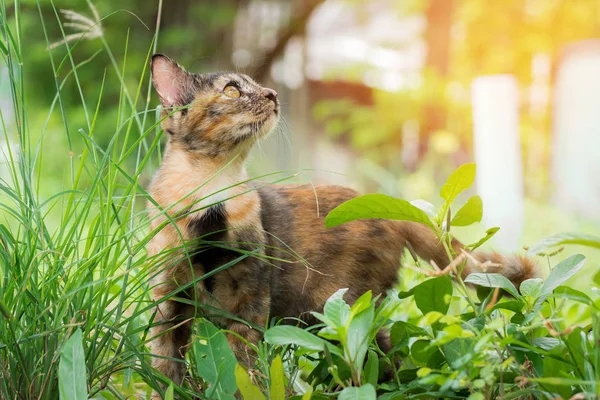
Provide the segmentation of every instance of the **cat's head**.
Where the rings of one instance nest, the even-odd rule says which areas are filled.
[[[154,87],[161,101],[163,107],[161,127],[170,135],[170,141],[177,143],[188,151],[213,157],[226,156],[238,151],[249,149],[257,139],[269,133],[276,126],[280,110],[277,94],[274,90],[262,87],[246,75],[235,73],[222,73],[200,74],[189,73],[175,62],[163,55],[157,54],[152,57],[152,78]]]

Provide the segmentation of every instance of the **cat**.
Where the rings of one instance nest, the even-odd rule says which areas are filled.
[[[153,366],[177,384],[181,384],[185,371],[184,357],[192,331],[192,322],[198,311],[209,318],[211,306],[222,310],[232,316],[212,318],[213,322],[233,333],[228,335],[229,344],[241,362],[252,365],[252,355],[241,337],[254,344],[261,338],[254,326],[265,327],[269,317],[304,317],[311,311],[321,311],[326,300],[340,288],[349,288],[344,298],[351,303],[369,289],[375,294],[384,294],[397,283],[401,257],[408,245],[419,257],[443,267],[450,263],[447,254],[435,234],[427,227],[418,223],[377,219],[353,221],[330,229],[325,229],[324,218],[334,208],[359,194],[353,190],[341,186],[279,185],[260,184],[248,179],[245,167],[246,159],[255,142],[273,130],[279,118],[280,106],[277,93],[261,86],[246,75],[234,73],[191,74],[165,55],[153,55],[151,66],[153,84],[162,104],[161,127],[168,137],[164,158],[150,185],[152,200],[147,204],[154,234],[148,246],[149,257],[167,253],[168,261],[158,264],[152,283],[153,299],[158,302],[151,333],[152,338]],[[535,261],[521,256],[505,256],[495,253],[475,252],[463,271],[464,276],[480,268],[475,260],[495,262],[486,272],[500,272],[517,285],[536,274]],[[191,301],[178,301],[168,295],[187,283],[189,288],[176,295]],[[463,245],[455,239],[451,245],[459,255]],[[192,285],[188,284],[207,273],[214,273]],[[230,267],[218,271],[223,264]],[[387,341],[381,337],[381,347]]]

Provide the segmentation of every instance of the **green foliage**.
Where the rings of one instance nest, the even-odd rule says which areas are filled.
[[[272,328],[265,333],[265,339],[268,343],[276,345],[285,345],[294,344],[299,346],[307,353],[321,352],[325,347],[339,355],[340,354],[336,348],[331,346],[325,341],[297,327],[291,326],[278,326],[273,328]]]
[[[76,329],[66,342],[61,351],[59,370],[58,374],[59,380],[60,400],[83,400],[88,399],[85,358],[82,341],[82,334],[80,330]]]
[[[495,227],[488,229],[485,236],[476,242],[467,246],[466,247],[471,250],[474,250],[478,248],[484,244],[489,240],[498,232],[500,228],[498,227]]]
[[[414,297],[416,304],[423,314],[434,311],[444,314],[448,311],[450,300],[453,290],[453,286],[449,276],[441,276],[439,277],[426,280],[413,289]]]
[[[451,224],[454,226],[468,226],[481,221],[483,214],[483,206],[481,198],[477,195],[474,195],[462,206],[452,219]]]
[[[517,298],[521,298],[521,297],[514,285],[505,277],[503,275],[496,273],[474,273],[470,275],[465,279],[465,283],[470,283],[485,287],[496,288],[501,288],[505,290],[512,295]]]
[[[174,400],[174,387],[172,383],[170,383],[166,391],[165,392],[165,400]]]
[[[439,195],[446,201],[447,205],[451,204],[455,200],[457,196],[465,190],[471,187],[474,182],[476,170],[475,164],[464,164],[451,174],[447,181],[442,187]]]
[[[562,395],[567,398],[576,393],[594,394],[598,379],[598,361],[591,361],[597,352],[592,337],[579,328],[571,330],[560,325],[549,321],[559,321],[558,309],[553,310],[554,301],[546,299],[543,304],[536,301],[545,297],[542,287],[557,280],[565,280],[578,265],[571,262],[554,269],[555,277],[547,280],[532,279],[523,283],[520,290],[491,274],[491,279],[480,281],[487,287],[504,288],[516,297],[511,300],[502,300],[491,308],[487,298],[474,303],[475,307],[461,307],[459,313],[450,312],[447,303],[419,307],[422,314],[411,321],[397,321],[391,325],[390,336],[393,347],[384,359],[384,368],[395,368],[393,359],[402,357],[402,366],[392,381],[382,381],[373,377],[381,372],[376,360],[378,350],[366,320],[380,328],[377,319],[392,316],[399,305],[391,298],[385,298],[379,308],[384,314],[375,313],[375,319],[365,319],[364,334],[353,335],[351,330],[353,314],[363,323],[359,316],[365,311],[375,309],[377,300],[365,295],[351,306],[343,300],[344,290],[337,291],[328,301],[323,314],[313,313],[325,324],[311,333],[296,327],[286,327],[287,339],[272,341],[270,331],[281,332],[280,325],[266,331],[265,340],[272,344],[293,344],[297,333],[313,335],[315,344],[319,336],[332,340],[338,350],[332,352],[323,347],[317,364],[309,375],[315,393],[326,393],[336,386],[341,389],[338,398],[411,398],[434,397],[469,398],[527,393],[535,397]],[[432,282],[429,291],[412,290],[416,300],[425,293],[432,297],[452,294],[446,288],[447,277],[438,277],[423,282]],[[367,361],[361,366],[349,349],[363,346],[365,337],[371,350],[359,353]],[[301,345],[295,347],[294,356],[307,356],[316,354]],[[588,303],[592,308],[592,321],[597,325],[600,314],[597,304]],[[478,284],[480,274],[472,274],[467,281]],[[540,312],[543,306],[552,310],[546,319],[548,311]],[[599,332],[589,331],[593,336],[598,337]],[[581,260],[581,256],[574,256],[575,260]]]
[[[294,356],[314,361],[305,365],[306,381],[311,384],[313,396],[338,391],[337,399],[356,398],[366,399],[463,398],[473,399],[529,397],[538,398],[570,397],[577,394],[592,398],[597,395],[600,382],[600,351],[595,342],[600,335],[600,302],[579,291],[563,285],[583,267],[585,256],[573,255],[555,266],[546,278],[534,278],[524,281],[518,288],[505,277],[496,273],[472,273],[463,281],[460,276],[443,275],[419,281],[396,298],[372,299],[370,292],[349,305],[344,299],[345,290],[338,290],[325,304],[323,314],[313,313],[323,324],[306,329],[287,326],[273,326],[264,334],[268,344],[292,346]],[[439,236],[448,253],[454,256],[446,223],[452,201],[473,183],[475,167],[467,164],[453,173],[440,193],[445,203],[434,213],[426,202],[400,203],[389,197],[372,197],[374,204],[366,204],[370,198],[363,196],[359,202],[347,202],[331,212],[334,221],[349,221],[361,218],[372,218],[373,209],[389,211],[400,204],[404,207],[408,204],[429,210],[432,231]],[[374,341],[376,331],[385,326],[389,331],[392,349],[384,355]],[[497,297],[494,291],[482,291],[479,298],[465,283],[484,288],[503,289],[510,297]],[[463,216],[479,213],[482,208],[479,200],[469,200],[475,212],[463,211]],[[470,247],[477,248],[496,232],[497,228],[487,231],[486,236]],[[565,312],[571,309],[579,310],[575,321]],[[393,371],[391,380],[381,380],[386,370]],[[419,311],[399,314],[406,320],[398,320],[398,310],[415,310]],[[376,364],[375,357],[382,357],[382,363]],[[400,367],[394,362],[402,359]]]
[[[203,320],[199,325],[198,330],[198,336],[194,343],[194,350],[197,370],[200,377],[206,382],[207,386],[205,393],[206,399],[232,399],[237,389],[236,380],[234,373],[237,361],[233,352],[228,345],[227,338],[220,330],[207,320]]]
[[[440,191],[440,197],[445,201],[437,214],[432,212],[430,203],[421,200],[411,202],[380,194],[369,194],[357,197],[342,204],[331,211],[325,219],[326,226],[330,228],[353,220],[369,218],[381,218],[416,222],[428,225],[439,236],[450,228],[446,226],[446,219],[449,214],[450,206],[457,196],[470,187],[474,181],[476,168],[474,164],[464,164],[451,175]],[[455,225],[464,226],[470,225],[481,220],[482,212],[481,198],[476,196],[468,201],[461,209],[457,215],[458,221]]]
[[[384,300],[377,306],[377,298],[373,299],[369,291],[354,302],[352,306],[348,305],[343,298],[346,289],[341,289],[332,295],[327,302],[322,313],[312,312],[314,316],[326,325],[315,334],[295,326],[275,326],[265,332],[265,342],[274,345],[297,345],[296,355],[306,355],[324,351],[327,355],[325,361],[329,363],[327,368],[338,369],[338,362],[343,362],[354,385],[360,385],[360,382],[376,380],[374,373],[376,369],[374,359],[366,360],[367,353],[377,333],[388,321],[395,308],[388,298]],[[337,346],[323,339],[323,338],[337,342]],[[367,367],[363,368],[366,361]]]
[[[103,21],[97,37],[50,46],[63,38],[65,14],[60,14],[51,2],[28,2],[0,3],[0,70],[7,70],[8,80],[2,91],[0,154],[0,311],[0,398],[14,399],[149,398],[152,390],[164,391],[164,398],[190,399],[201,395],[201,384],[234,395],[236,388],[231,365],[232,355],[222,333],[212,326],[200,325],[196,331],[207,338],[220,355],[208,351],[198,340],[193,347],[201,356],[190,359],[195,384],[174,385],[151,367],[148,347],[150,325],[157,302],[149,298],[150,280],[172,252],[148,258],[145,247],[156,231],[151,231],[144,207],[151,198],[144,189],[161,156],[161,136],[147,68],[150,55],[155,52],[158,36],[141,24],[127,33],[128,25],[140,23],[131,13],[113,10],[136,3],[141,15],[155,18],[156,9],[134,0],[126,0],[115,7],[114,1],[98,2],[99,11],[85,3],[67,0],[59,5]],[[168,295],[173,298],[205,277],[199,278]]]
[[[156,376],[149,364],[146,347],[149,311],[153,306],[148,297],[148,283],[153,263],[145,258],[146,223],[140,224],[140,200],[146,195],[139,182],[141,171],[155,160],[159,141],[154,135],[156,123],[149,119],[133,123],[138,114],[147,115],[150,109],[149,102],[135,102],[142,91],[128,92],[121,84],[126,64],[109,69],[114,78],[96,80],[98,92],[76,97],[79,120],[74,121],[71,107],[67,112],[68,83],[82,93],[80,73],[88,61],[77,62],[72,52],[60,54],[54,51],[43,50],[51,71],[30,80],[30,65],[35,65],[36,54],[25,44],[32,38],[21,30],[28,22],[20,12],[15,13],[16,23],[6,24],[6,3],[0,3],[0,36],[7,49],[1,56],[11,82],[8,94],[14,111],[12,115],[3,107],[2,155],[6,157],[0,185],[0,211],[3,223],[0,227],[0,301],[4,317],[0,326],[0,397],[49,399],[98,397],[123,398],[137,394],[139,382],[147,382],[149,388],[156,388],[163,378]],[[52,83],[55,91],[50,109],[30,107],[26,99],[29,90],[39,90],[42,98],[44,82]],[[122,91],[118,114],[104,114],[101,105],[109,85]],[[39,13],[36,35],[48,35],[62,27],[54,14]],[[97,130],[111,126],[115,137],[103,147],[95,140]],[[55,166],[47,164],[45,155],[52,163],[60,165],[65,182],[52,181]],[[84,147],[56,146],[57,138],[72,145],[71,139],[85,143]],[[135,83],[147,80],[146,70],[140,69]],[[63,121],[62,132],[53,124],[53,120]],[[47,118],[47,124],[36,124],[36,118]],[[14,124],[6,126],[9,117]]]
[[[281,357],[278,355],[272,362],[269,373],[270,381],[270,392],[269,390],[271,400],[285,400],[285,395],[284,372]]]
[[[339,400],[373,400],[376,398],[376,394],[375,389],[373,385],[368,383],[360,387],[348,387],[341,391],[338,397]]]
[[[553,292],[553,290],[565,282],[582,268],[585,261],[585,257],[579,254],[570,257],[557,265],[550,273],[543,285],[541,289],[542,294],[547,295]]]
[[[326,226],[330,228],[354,220],[366,218],[380,218],[411,221],[431,225],[433,224],[426,213],[406,200],[397,199],[381,194],[367,194],[348,201],[332,210],[326,218]]]
[[[235,370],[235,374],[237,385],[241,394],[245,400],[263,400],[266,398],[261,391],[257,386],[253,384],[247,372],[243,367],[236,363]]]
[[[551,247],[569,245],[581,245],[590,247],[600,249],[600,237],[589,235],[573,233],[564,233],[562,234],[554,235],[543,239],[538,242],[527,250],[531,254],[538,254]]]

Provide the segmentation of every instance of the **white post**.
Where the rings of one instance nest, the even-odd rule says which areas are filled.
[[[586,217],[600,220],[600,44],[600,40],[593,40],[572,45],[561,60],[557,73],[554,99],[552,157],[552,175],[554,187],[554,197],[558,205]]]
[[[477,165],[477,173],[476,180],[477,192],[482,198],[484,210],[483,222],[487,228],[498,226],[500,230],[491,243],[505,251],[518,251],[522,234],[524,211],[522,162],[519,135],[519,120],[518,109],[519,101],[517,80],[511,75],[482,76],[472,82],[472,97],[474,144],[475,161]]]

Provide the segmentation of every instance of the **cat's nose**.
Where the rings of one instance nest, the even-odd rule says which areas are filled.
[[[263,88],[263,93],[266,98],[270,100],[274,103],[277,104],[278,102],[277,96],[277,92],[274,90],[269,88],[265,88],[264,90]]]

